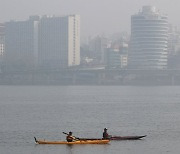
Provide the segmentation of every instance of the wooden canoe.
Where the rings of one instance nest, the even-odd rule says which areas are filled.
[[[36,143],[39,144],[65,144],[69,145],[76,144],[105,144],[109,143],[109,140],[97,139],[99,140],[79,140],[71,142],[63,141],[52,141],[42,140],[38,140],[34,137]]]

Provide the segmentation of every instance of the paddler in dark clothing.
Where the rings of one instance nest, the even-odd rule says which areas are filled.
[[[104,128],[103,137],[103,139],[110,139],[111,137],[112,136],[107,133],[107,128]]]
[[[69,142],[72,142],[76,140],[76,139],[73,135],[72,137],[72,132],[68,132],[70,133],[66,136],[66,140]]]

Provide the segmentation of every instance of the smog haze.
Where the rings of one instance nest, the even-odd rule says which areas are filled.
[[[50,0],[1,0],[0,18],[0,22],[5,22],[11,20],[26,20],[29,16],[34,15],[60,15],[79,14],[81,17],[81,36],[85,36],[101,34],[108,34],[125,31],[130,32],[130,21],[131,15],[138,13],[144,5],[150,5],[154,6],[163,13],[168,14],[169,22],[178,27],[180,26],[180,20],[177,16],[179,9],[180,1],[178,0],[135,0]]]

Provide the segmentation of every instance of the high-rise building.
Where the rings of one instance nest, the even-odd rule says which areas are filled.
[[[131,33],[130,50],[129,54],[128,63],[129,67],[135,69],[166,69],[167,67],[167,63],[168,53],[167,49],[168,45],[168,19],[166,15],[161,14],[157,11],[155,7],[149,6],[143,6],[142,11],[141,11],[137,14],[131,16]]]
[[[4,24],[2,23],[0,23],[0,73],[2,71],[3,67],[3,61],[4,47],[4,38],[5,40],[4,33]]]
[[[54,17],[43,16],[40,21],[39,24],[39,36],[38,43],[39,41],[38,54],[38,60],[40,67],[42,67],[48,69],[57,69],[66,68],[70,66],[75,66],[80,64],[80,16],[78,15],[69,15],[71,16],[57,17],[52,16]]]
[[[30,20],[30,19],[26,21],[12,21],[5,23],[5,50],[4,59],[6,68],[10,71],[24,70],[22,71],[24,71],[33,69],[35,64],[35,46],[37,46],[37,42],[35,42],[37,35],[35,34],[35,30],[37,26],[37,22],[39,21]]]
[[[2,58],[4,51],[4,38],[5,40],[4,33],[4,28],[5,28],[3,23],[0,23],[0,60]]]
[[[68,16],[59,17],[51,16],[41,16],[43,17],[36,16],[32,16],[26,21],[12,21],[5,23],[5,56],[6,68],[9,70],[31,70],[37,67],[48,70],[49,69],[53,70],[66,68],[70,66],[80,65],[80,17],[77,15],[70,15]]]

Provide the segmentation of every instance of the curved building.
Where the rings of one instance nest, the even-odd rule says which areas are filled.
[[[156,11],[155,7],[149,6],[143,6],[142,11],[135,15],[131,15],[131,40],[130,44],[129,61],[129,67],[133,69],[166,69],[167,67],[167,57],[168,51],[167,53],[168,37],[168,19],[166,15],[162,15],[157,11]]]

